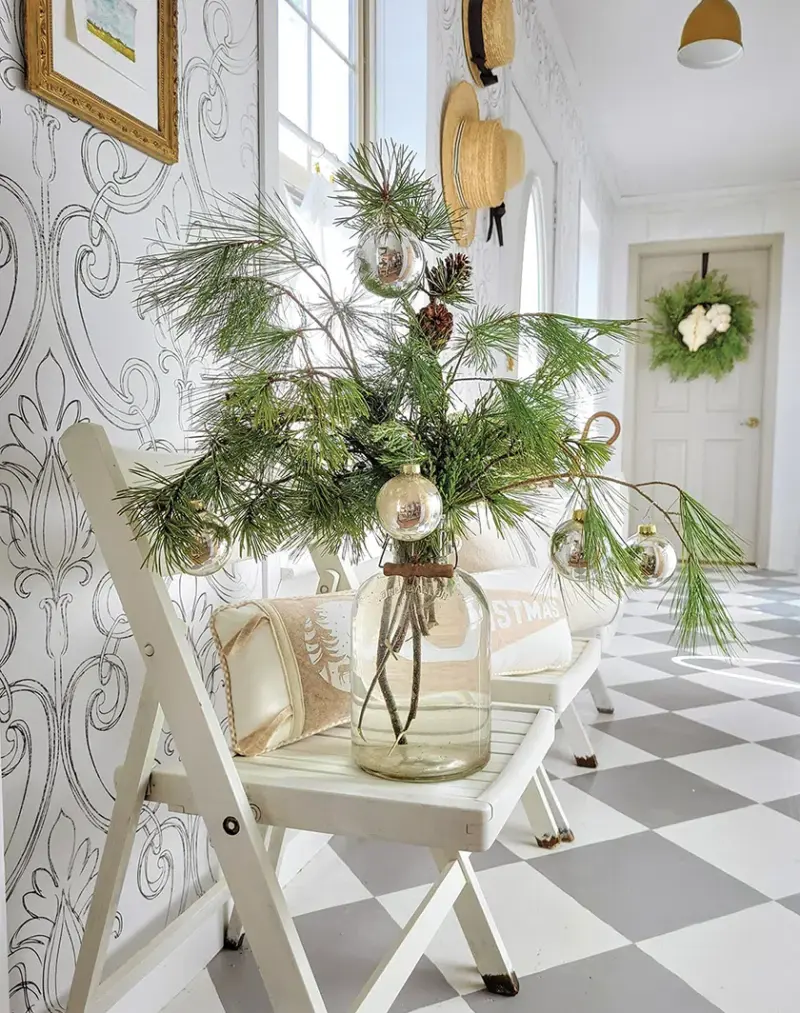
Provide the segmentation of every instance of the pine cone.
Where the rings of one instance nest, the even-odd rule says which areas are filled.
[[[448,255],[444,260],[438,262],[426,270],[426,279],[429,297],[434,301],[439,300],[449,303],[455,303],[465,300],[468,296],[472,270],[468,257],[462,253]]]
[[[453,315],[444,304],[433,301],[428,305],[420,310],[417,317],[420,328],[434,351],[439,352],[445,348],[451,338],[453,329]]]

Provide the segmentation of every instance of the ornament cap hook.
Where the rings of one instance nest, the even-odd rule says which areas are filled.
[[[421,474],[421,468],[420,464],[416,463],[406,463],[401,468],[401,473],[408,475],[417,475]]]
[[[586,518],[586,511],[583,509],[574,509],[572,517],[574,521],[580,523],[584,523]]]
[[[638,525],[638,534],[641,536],[652,536],[657,534],[657,525],[650,523]]]

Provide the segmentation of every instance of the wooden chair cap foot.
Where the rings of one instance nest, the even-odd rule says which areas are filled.
[[[509,997],[516,996],[520,990],[520,985],[518,977],[514,971],[509,974],[483,975],[483,979],[486,989],[491,993],[502,996]]]

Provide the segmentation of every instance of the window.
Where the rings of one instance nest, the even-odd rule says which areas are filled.
[[[599,284],[600,278],[600,230],[586,203],[581,199],[580,213],[579,264],[578,278],[577,311],[578,316],[587,319],[597,319],[600,314]]]
[[[547,263],[544,210],[541,187],[538,180],[534,178],[528,202],[525,226],[520,295],[520,313],[544,312],[547,308]],[[522,377],[530,376],[538,366],[534,349],[523,349],[519,352],[518,375]]]
[[[525,313],[541,312],[545,310],[545,302],[546,280],[545,276],[546,262],[546,246],[544,232],[544,219],[541,190],[538,180],[534,180],[531,190],[526,218],[520,300],[520,312]]]
[[[334,171],[337,161],[347,160],[350,146],[370,134],[369,97],[367,83],[371,57],[368,43],[371,0],[278,0],[279,144],[282,179],[293,190],[303,192],[317,162],[326,175]]]

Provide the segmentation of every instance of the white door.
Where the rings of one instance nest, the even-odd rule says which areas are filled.
[[[727,274],[733,289],[750,295],[757,303],[754,338],[749,357],[720,382],[704,377],[688,382],[671,382],[667,370],[650,371],[650,350],[645,342],[637,348],[634,472],[633,480],[638,483],[657,479],[679,484],[734,528],[745,543],[745,560],[756,563],[760,475],[761,427],[769,284],[770,254],[768,248],[711,252],[709,267]],[[701,268],[701,253],[644,256],[640,261],[639,316],[646,317],[652,309],[646,300],[662,289],[688,279]]]

